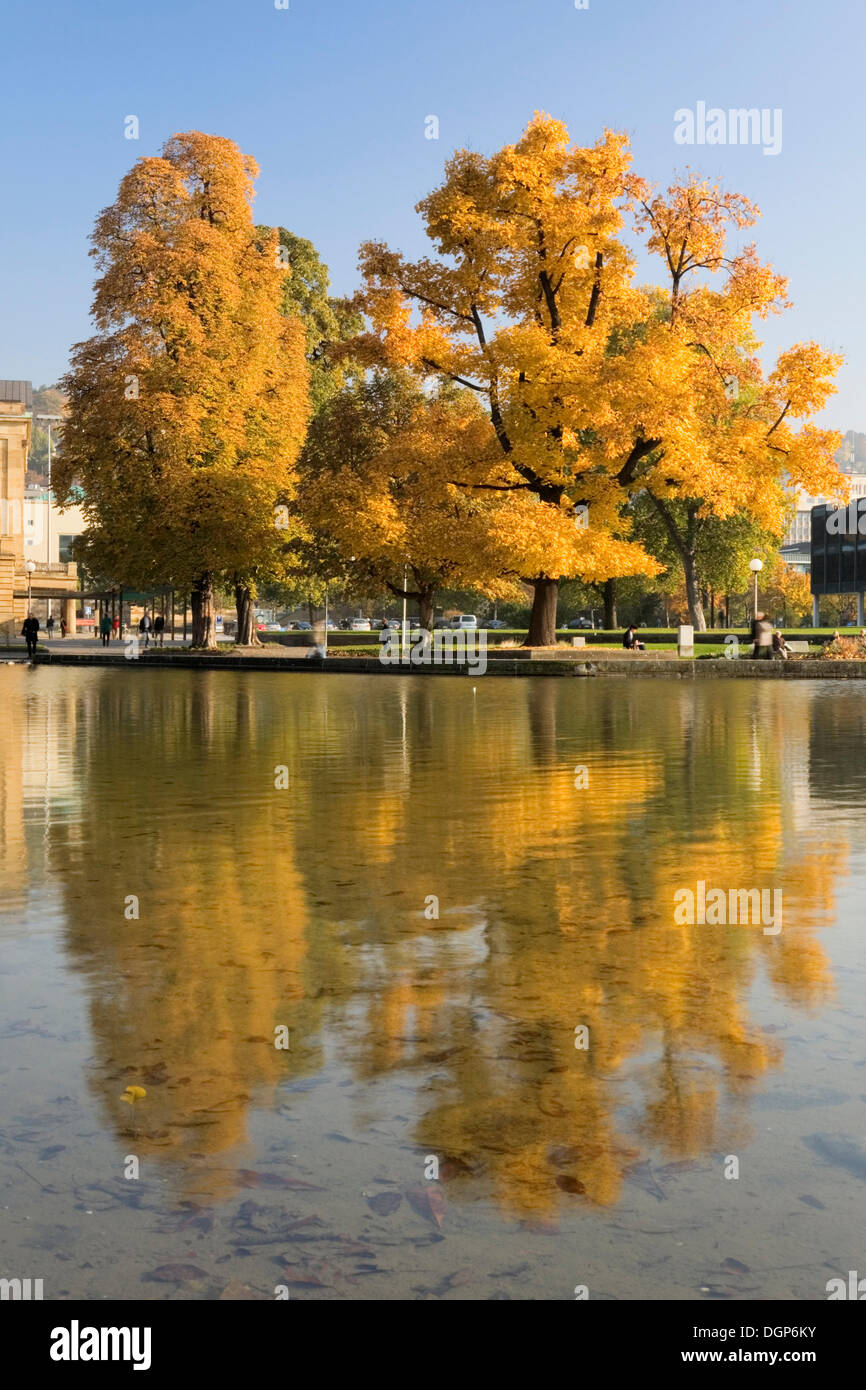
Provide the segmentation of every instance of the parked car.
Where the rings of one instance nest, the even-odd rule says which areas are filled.
[[[566,629],[593,629],[593,624],[590,619],[583,617],[578,617],[572,619],[565,624]]]
[[[365,618],[354,618],[351,620],[350,629],[352,631],[371,631],[371,623],[369,619]]]
[[[434,630],[451,629],[451,621],[446,619],[442,618],[440,619],[436,619],[433,624]]]
[[[485,625],[488,630],[501,630],[506,629],[508,625],[505,621],[498,619],[490,619]]]
[[[312,631],[312,625],[308,622],[304,621],[300,621],[295,624],[295,630],[300,631]]]
[[[458,614],[451,618],[450,623],[450,627],[455,630],[472,629],[476,629],[478,625],[476,614]]]

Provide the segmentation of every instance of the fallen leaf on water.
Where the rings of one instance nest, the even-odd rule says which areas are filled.
[[[120,1099],[126,1103],[133,1105],[140,1099],[146,1097],[147,1092],[143,1087],[132,1085],[128,1085]]]
[[[573,1146],[562,1145],[554,1148],[549,1151],[547,1157],[548,1162],[556,1167],[566,1167],[578,1161],[580,1157],[580,1150]]]
[[[733,1258],[728,1257],[722,1263],[722,1268],[732,1271],[739,1274],[747,1274],[751,1272],[748,1266]]]
[[[205,1279],[209,1277],[206,1272],[195,1266],[182,1264],[166,1264],[158,1267],[144,1277],[150,1280],[158,1282],[175,1282],[179,1283]]]
[[[473,1276],[472,1269],[464,1269],[453,1273],[447,1276],[435,1287],[415,1286],[414,1291],[423,1294],[441,1298],[446,1293],[452,1289],[469,1283]]]
[[[556,1183],[557,1187],[566,1192],[581,1195],[585,1194],[586,1190],[585,1186],[579,1179],[567,1174],[561,1174],[556,1177]]]
[[[399,1192],[384,1192],[367,1198],[367,1204],[377,1215],[387,1216],[393,1213],[401,1205],[402,1197]]]
[[[256,1292],[247,1285],[238,1280],[232,1280],[220,1293],[218,1301],[243,1301],[262,1300],[265,1296]]]
[[[165,1062],[161,1062],[144,1070],[142,1074],[144,1079],[148,1085],[154,1085],[163,1084],[166,1080],[166,1066]]]
[[[437,1227],[441,1227],[445,1211],[445,1200],[443,1194],[434,1186],[418,1186],[406,1189],[405,1193],[407,1200],[417,1214],[426,1219],[434,1221]]]
[[[817,1199],[810,1195],[801,1195],[799,1200],[809,1206],[819,1210],[825,1210],[826,1208],[824,1204]]]
[[[279,1174],[244,1169],[238,1170],[236,1176],[238,1184],[243,1187],[286,1188],[296,1190],[307,1190],[322,1191],[322,1188],[302,1180],[285,1177]]]
[[[300,1267],[283,1265],[282,1272],[283,1281],[289,1285],[311,1287],[332,1287],[321,1279],[311,1270],[306,1270]]]
[[[441,1181],[450,1181],[459,1176],[472,1175],[477,1171],[466,1161],[462,1157],[446,1155],[440,1160],[439,1171],[439,1177]]]
[[[633,1182],[658,1200],[665,1200],[665,1194],[654,1175],[648,1160],[625,1167],[624,1176],[628,1181]]]

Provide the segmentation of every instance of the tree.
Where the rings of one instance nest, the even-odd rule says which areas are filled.
[[[839,480],[832,456],[839,437],[806,424],[795,435],[790,421],[805,420],[827,400],[840,359],[808,343],[782,354],[774,370],[764,378],[751,322],[781,307],[786,282],[758,262],[753,246],[729,255],[726,228],[750,226],[758,213],[746,199],[690,177],[660,197],[630,172],[627,140],[610,132],[589,149],[570,147],[564,125],[537,114],[519,142],[488,158],[462,150],[447,164],[445,183],[418,205],[439,258],[409,263],[380,243],[361,248],[366,287],[358,302],[372,322],[363,344],[370,355],[407,365],[420,376],[442,376],[467,386],[484,402],[501,455],[499,477],[482,485],[532,495],[545,509],[544,522],[556,536],[556,516],[588,507],[592,526],[567,550],[555,544],[530,576],[535,592],[528,642],[553,640],[558,577],[582,576],[582,551],[593,531],[609,556],[596,552],[593,579],[649,572],[642,550],[627,539],[626,502],[645,489],[658,508],[683,565],[695,625],[702,627],[693,520],[710,510],[720,517],[746,510],[769,529],[777,517],[783,476],[815,492]],[[621,229],[627,211],[650,252],[661,255],[669,278],[665,288],[638,288]],[[686,530],[678,528],[667,504],[672,498],[686,502]],[[721,272],[722,290],[711,290],[704,281]]]
[[[662,196],[637,187],[639,229],[648,236],[647,247],[664,261],[669,281],[646,342],[659,344],[658,358],[670,367],[658,384],[658,404],[664,414],[657,427],[658,447],[646,454],[631,473],[632,486],[642,488],[656,510],[682,566],[691,621],[699,631],[706,627],[701,597],[700,540],[712,519],[725,522],[738,515],[763,532],[780,534],[788,506],[787,484],[816,493],[839,491],[840,479],[834,456],[842,436],[807,423],[835,390],[834,378],[842,359],[812,343],[801,343],[781,353],[773,370],[764,373],[753,322],[786,309],[787,281],[758,261],[753,244],[733,255],[728,248],[729,230],[752,226],[760,213],[747,199],[691,175]],[[709,287],[707,277],[724,276],[720,290]],[[725,535],[725,528],[709,525],[710,538]]]
[[[760,577],[762,603],[767,611],[781,620],[784,625],[801,620],[811,615],[812,605],[810,584],[807,575],[792,568],[780,555],[773,556]]]
[[[637,315],[629,257],[618,237],[631,186],[626,138],[608,132],[593,148],[571,148],[563,124],[537,114],[519,142],[488,158],[461,150],[447,163],[445,183],[418,205],[439,259],[409,263],[380,243],[367,243],[360,252],[366,287],[356,302],[369,317],[372,331],[355,346],[370,359],[408,367],[422,378],[444,378],[472,390],[483,404],[498,455],[495,477],[458,479],[463,486],[512,494],[514,519],[526,527],[526,579],[534,591],[528,644],[555,642],[558,579],[563,575],[593,579],[655,570],[641,548],[612,534],[626,496],[618,474],[633,468],[658,442],[643,427],[647,372],[637,335],[627,336]],[[613,405],[607,387],[613,343],[622,364],[641,359],[631,376],[632,394]]]
[[[422,628],[431,628],[435,593],[442,588],[471,587],[497,598],[514,593],[514,559],[504,511],[508,504],[500,495],[469,495],[449,479],[470,459],[474,468],[490,449],[489,424],[469,392],[449,388],[432,397],[424,394],[409,373],[385,369],[356,382],[326,403],[313,422],[301,459],[303,515],[316,538],[317,568],[334,569],[333,559],[323,563],[323,545],[336,545],[340,563],[348,562],[355,576],[400,598],[417,601]]]
[[[191,590],[194,645],[214,647],[213,594],[217,575],[234,583],[277,544],[273,513],[278,498],[290,494],[308,414],[308,377],[301,324],[281,314],[286,268],[279,255],[276,234],[260,235],[250,215],[257,165],[228,139],[191,132],[170,138],[159,157],[140,159],[122,180],[116,202],[99,216],[92,240],[98,270],[92,313],[98,333],[73,350],[71,369],[62,384],[70,400],[57,483],[62,496],[80,479],[97,568],[135,586],[169,579]]]
[[[332,297],[328,294],[330,282],[328,267],[321,259],[313,243],[281,227],[275,229],[278,240],[278,256],[288,270],[284,283],[282,310],[286,317],[299,319],[304,325],[306,358],[310,369],[310,402],[313,415],[333,395],[345,385],[352,365],[344,355],[334,359],[328,350],[361,331],[363,324],[361,316],[346,299]],[[273,229],[262,226],[256,228],[262,237],[271,235]]]

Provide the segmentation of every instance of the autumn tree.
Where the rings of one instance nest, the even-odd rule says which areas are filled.
[[[842,436],[809,423],[835,390],[834,378],[842,359],[812,343],[800,343],[781,353],[771,371],[763,370],[754,323],[786,308],[787,282],[758,260],[753,244],[733,251],[728,244],[731,231],[753,226],[760,212],[748,199],[692,176],[658,196],[636,185],[638,229],[646,235],[648,250],[661,258],[668,276],[662,305],[642,323],[647,348],[667,370],[658,383],[658,398],[666,413],[654,431],[659,442],[633,469],[630,482],[648,498],[682,567],[691,622],[700,631],[706,627],[700,588],[711,578],[701,565],[733,555],[748,529],[781,537],[792,485],[817,494],[838,492],[841,478],[834,457]]]
[[[213,599],[216,577],[243,590],[245,573],[275,545],[274,505],[293,488],[294,464],[303,439],[308,413],[308,376],[301,323],[282,314],[286,271],[276,233],[260,234],[253,224],[251,208],[257,165],[228,139],[191,132],[170,138],[159,157],[142,157],[122,180],[116,202],[99,216],[92,240],[98,271],[92,312],[97,334],[73,350],[71,369],[62,385],[70,400],[57,492],[67,497],[75,480],[84,487],[90,544],[101,571],[115,574],[119,582],[138,584],[169,579],[191,590],[194,645],[215,646]]]
[[[410,263],[381,244],[367,243],[360,254],[366,287],[357,302],[369,317],[372,330],[357,347],[374,359],[407,366],[421,378],[443,378],[470,389],[483,404],[498,453],[496,476],[458,479],[466,487],[513,494],[515,516],[526,528],[526,578],[534,592],[528,644],[551,644],[555,639],[558,580],[563,576],[593,578],[655,570],[642,548],[614,535],[625,494],[618,476],[657,446],[641,407],[648,396],[644,362],[632,370],[633,400],[612,405],[607,388],[612,351],[620,355],[623,375],[639,347],[627,334],[639,314],[631,284],[632,264],[619,235],[629,195],[629,155],[625,138],[608,132],[593,148],[571,148],[564,125],[537,115],[519,142],[488,158],[461,150],[448,162],[444,184],[418,205],[438,258]]]
[[[421,378],[441,377],[462,384],[483,402],[501,455],[498,477],[473,484],[532,497],[542,510],[524,513],[550,532],[551,544],[527,577],[535,590],[528,642],[552,642],[559,577],[603,579],[653,570],[643,551],[628,538],[627,500],[646,489],[663,512],[673,496],[722,516],[749,509],[769,524],[781,474],[817,491],[836,472],[831,458],[837,437],[803,423],[827,398],[839,360],[810,344],[792,349],[764,379],[751,322],[779,307],[785,283],[758,262],[753,248],[728,252],[726,228],[748,226],[756,212],[746,200],[689,177],[661,198],[631,172],[626,137],[608,132],[591,148],[571,147],[563,124],[537,114],[518,143],[488,157],[461,150],[447,164],[445,182],[417,206],[438,256],[411,263],[381,244],[369,242],[360,253],[366,287],[358,300],[372,326],[362,343],[370,358],[405,364]],[[663,257],[667,285],[638,288],[622,229],[627,213],[648,250]],[[689,538],[671,533],[685,568],[697,627],[703,624]],[[587,513],[592,524],[564,547],[559,520]],[[723,276],[722,290],[712,291],[704,282],[715,273]],[[594,548],[593,575],[581,567],[588,548]]]
[[[446,388],[431,397],[425,394],[407,371],[381,370],[355,382],[325,405],[312,423],[301,459],[303,514],[317,539],[318,552],[330,542],[356,579],[417,603],[422,628],[431,628],[435,595],[442,588],[473,587],[494,599],[515,593],[515,553],[510,534],[511,509],[500,493],[468,492],[450,480],[470,460],[474,469],[491,449],[489,422],[468,391]]]

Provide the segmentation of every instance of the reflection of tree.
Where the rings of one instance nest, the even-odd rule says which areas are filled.
[[[474,723],[477,707],[457,682],[444,691],[421,682],[410,700],[406,765],[391,755],[389,791],[402,790],[402,819],[388,863],[379,841],[375,876],[366,843],[384,788],[353,782],[344,807],[347,857],[358,866],[355,898],[342,911],[359,922],[359,939],[384,941],[386,955],[359,1038],[361,1074],[403,1067],[446,1074],[425,1106],[416,1137],[423,1148],[485,1161],[500,1199],[521,1210],[554,1206],[557,1198],[549,1155],[574,1152],[569,1170],[597,1202],[614,1201],[637,1138],[659,1145],[673,1157],[691,1157],[728,1142],[730,1119],[719,1120],[721,1093],[735,1103],[782,1054],[746,1017],[747,992],[761,964],[785,999],[812,1006],[828,996],[830,982],[826,959],[812,936],[842,855],[801,826],[785,780],[793,746],[805,736],[802,702],[790,709],[758,687],[727,687],[724,696],[670,686],[537,681],[498,692],[480,729]],[[757,927],[686,928],[673,925],[673,892],[700,879],[726,887],[782,886],[787,912],[781,937],[766,937]],[[617,1134],[614,1112],[624,1072],[648,1053],[657,1060],[642,1064],[642,1119],[630,1122],[628,1140]],[[447,969],[447,951],[480,920],[486,921],[486,954],[463,975]],[[406,936],[442,943],[438,954],[410,961]],[[312,801],[301,825],[310,833],[304,863],[321,828]],[[439,923],[424,921],[421,909],[428,892],[442,899]],[[592,1044],[585,1053],[572,1045],[575,1024],[587,1024]],[[589,766],[589,788],[574,788],[576,764]],[[383,882],[400,886],[387,896]]]
[[[783,999],[810,1008],[829,996],[826,958],[813,938],[843,856],[810,828],[797,762],[808,740],[810,698],[743,683],[694,690],[673,683],[552,680],[461,680],[135,672],[98,674],[81,687],[71,755],[81,772],[83,803],[78,820],[51,825],[51,861],[65,884],[70,951],[89,978],[100,1066],[93,1080],[114,1123],[136,1126],[140,1152],[218,1156],[242,1139],[248,1106],[267,1102],[278,1080],[319,1070],[326,1032],[361,1079],[402,1071],[416,1083],[416,1143],[479,1170],[495,1199],[516,1212],[544,1214],[561,1200],[557,1175],[602,1204],[617,1200],[625,1170],[651,1145],[673,1158],[691,1158],[727,1144],[757,1077],[780,1062],[780,1050],[747,1016],[748,989],[762,968]],[[673,892],[701,878],[724,887],[782,886],[786,921],[780,937],[765,937],[758,927],[684,927],[673,924]],[[130,1116],[116,1099],[130,1080],[148,1086],[148,1099]],[[291,1052],[275,1052],[272,1031],[278,1022],[291,1028]],[[129,893],[141,897],[141,919],[125,921],[122,904]],[[274,768],[289,766],[290,790],[274,790]],[[574,1048],[575,1026],[589,1027],[589,1050]],[[574,767],[589,767],[589,787],[575,788]],[[439,919],[424,917],[429,894],[439,897]]]

